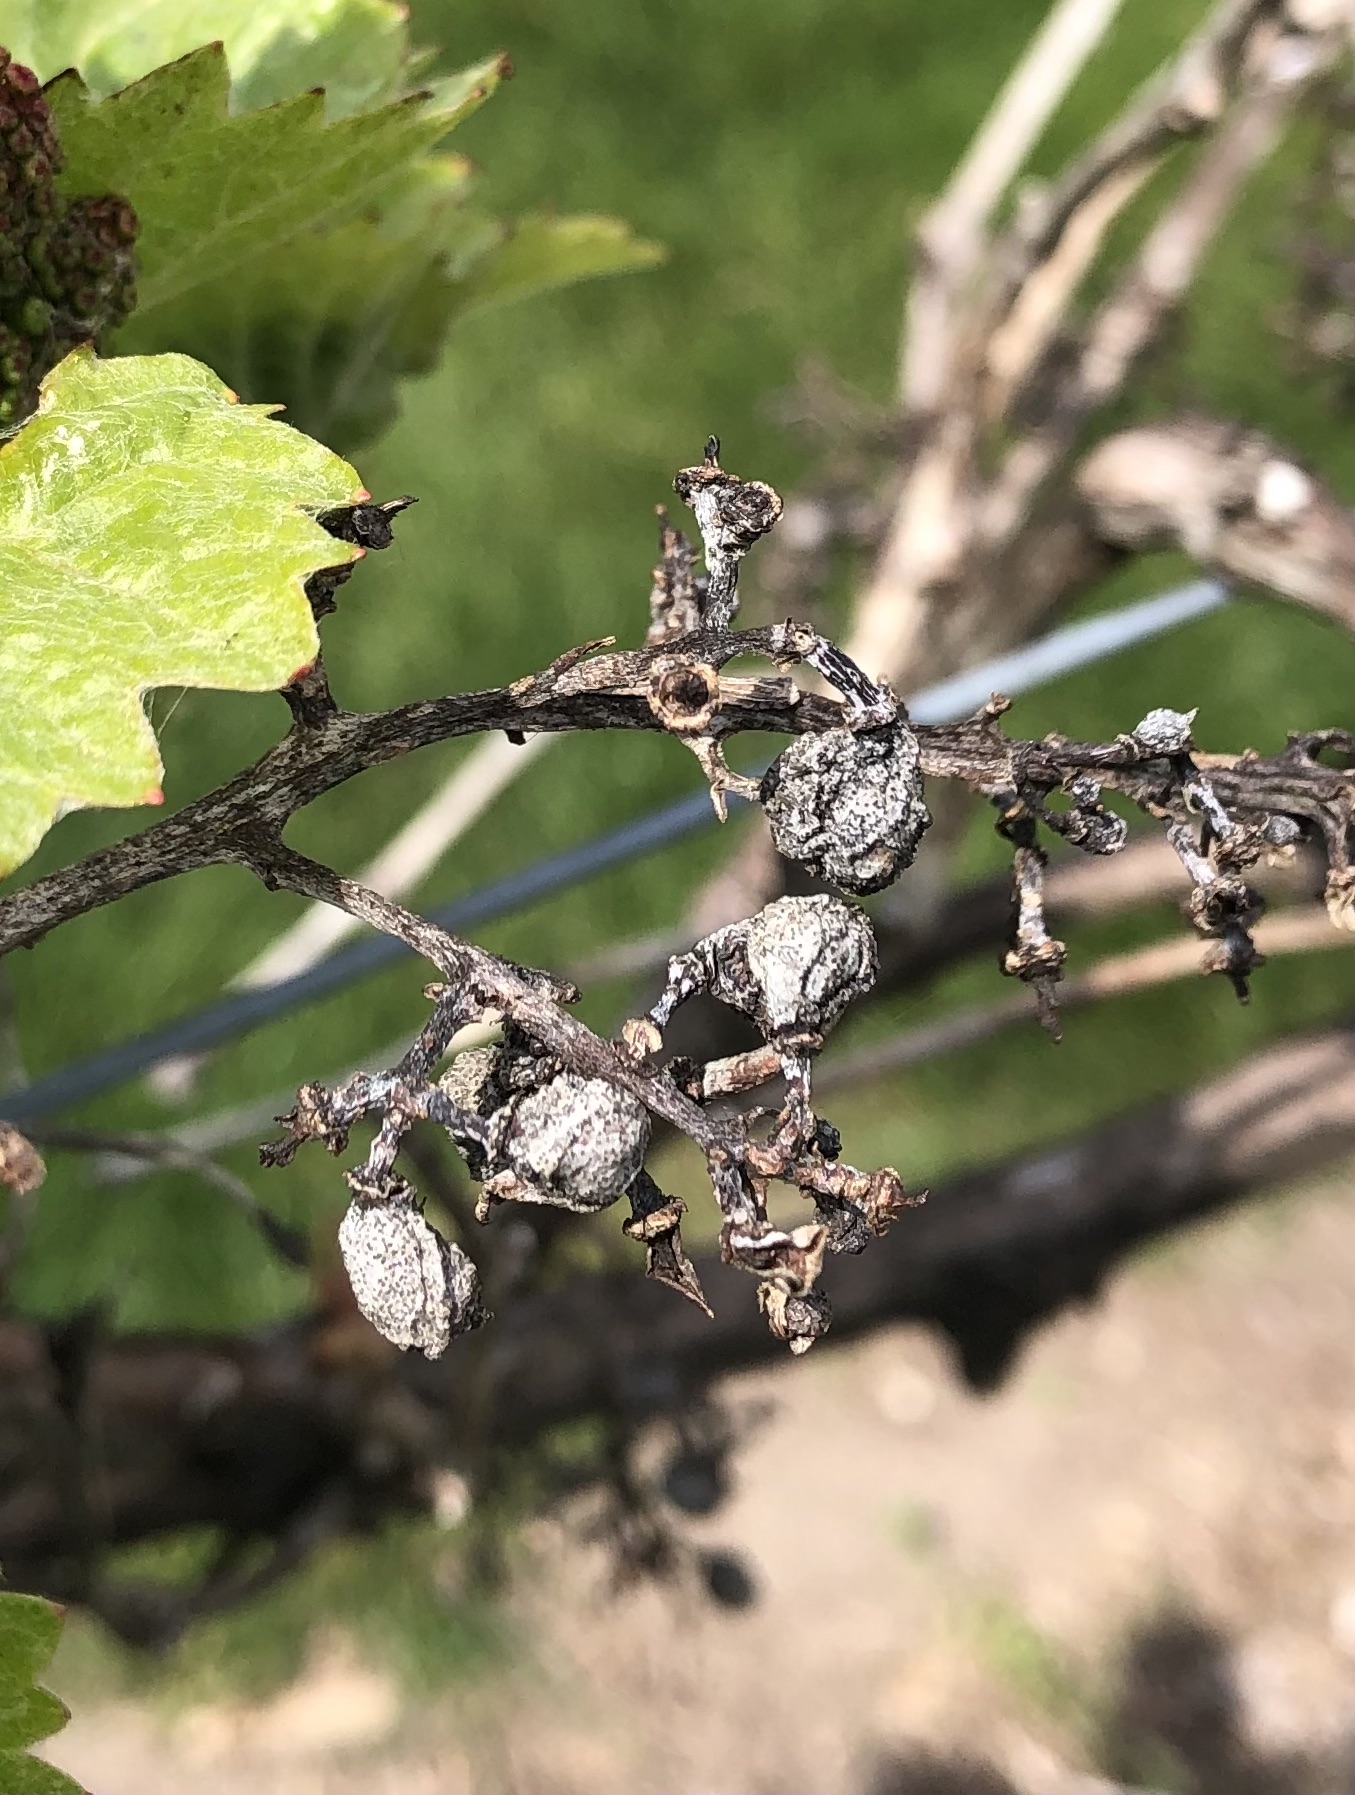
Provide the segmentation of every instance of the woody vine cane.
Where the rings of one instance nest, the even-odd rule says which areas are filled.
[[[306,1084],[263,1163],[281,1167],[311,1139],[340,1155],[357,1121],[377,1118],[371,1151],[347,1176],[351,1199],[339,1236],[358,1305],[387,1339],[433,1356],[486,1317],[471,1257],[432,1227],[396,1164],[402,1140],[420,1122],[442,1128],[480,1181],[479,1220],[506,1202],[546,1203],[590,1213],[629,1197],[625,1233],[645,1247],[648,1274],[700,1304],[705,1301],[680,1236],[684,1204],[661,1193],[643,1168],[653,1116],[689,1135],[703,1153],[721,1221],[721,1255],[757,1278],[758,1301],[774,1334],[802,1352],[828,1329],[832,1311],[820,1280],[828,1253],[861,1251],[912,1201],[894,1170],[860,1171],[842,1161],[838,1132],[813,1110],[811,1061],[850,1002],[871,988],[878,962],[867,916],[835,895],[782,899],[674,957],[659,1001],[605,1042],[567,1013],[579,992],[559,979],[488,954],[286,848],[276,830],[254,826],[220,842],[214,858],[239,859],[272,886],[326,900],[408,942],[439,968],[430,1020],[396,1067],[331,1088]],[[774,490],[723,470],[714,438],[701,465],[680,472],[674,485],[698,518],[706,568],[665,520],[646,650],[613,655],[591,642],[503,692],[471,695],[481,728],[652,727],[674,734],[697,754],[718,810],[732,788],[761,803],[780,852],[854,896],[879,890],[907,870],[927,826],[924,779],[955,777],[996,805],[999,831],[1014,844],[1014,932],[1002,969],[1033,986],[1041,1020],[1057,1029],[1056,990],[1067,952],[1043,922],[1044,830],[1093,855],[1119,852],[1129,832],[1104,795],[1118,792],[1161,823],[1192,879],[1191,918],[1206,941],[1203,968],[1227,975],[1242,998],[1261,958],[1249,933],[1262,902],[1240,875],[1259,860],[1292,857],[1299,840],[1316,836],[1328,853],[1327,904],[1334,923],[1350,924],[1351,775],[1320,758],[1352,747],[1341,730],[1294,737],[1280,756],[1202,757],[1193,750],[1192,716],[1160,708],[1112,743],[1015,742],[1002,733],[1000,696],[962,725],[912,727],[898,701],[816,631],[793,623],[734,631],[738,563],[781,513]],[[282,813],[344,776],[296,740],[341,731],[345,768],[365,731],[390,753],[448,733],[450,700],[360,720],[338,711],[319,665],[286,693],[294,715],[291,791]],[[679,1004],[702,989],[751,1018],[764,1036],[764,1048],[702,1065],[664,1059],[664,1030]],[[757,785],[728,768],[725,738],[749,726],[797,734]],[[726,677],[729,662],[748,653],[817,670],[839,695],[819,698],[784,679]],[[327,527],[379,547],[402,500],[327,515]],[[813,1219],[786,1231],[770,1224],[766,1191],[773,1180],[794,1186],[812,1203]],[[780,1080],[786,1085],[779,1107],[716,1115],[712,1100]],[[503,1043],[441,1063],[461,1028],[501,1020]],[[315,576],[316,605],[333,605],[333,579]],[[149,830],[138,862],[146,878],[157,873]],[[251,774],[212,796],[237,805]],[[392,749],[392,719],[412,726]]]

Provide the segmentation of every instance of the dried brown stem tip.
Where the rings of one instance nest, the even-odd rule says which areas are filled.
[[[628,1238],[643,1243],[646,1249],[646,1276],[672,1289],[712,1316],[696,1271],[683,1246],[679,1222],[687,1207],[680,1198],[666,1198],[643,1169],[632,1183],[629,1194],[632,1215],[623,1225],[623,1232]]]
[[[693,549],[687,535],[671,526],[666,508],[658,505],[656,511],[660,524],[660,559],[653,570],[650,598],[651,621],[646,638],[647,645],[655,645],[699,629],[702,621],[702,607],[706,586],[705,578],[695,574]]]
[[[719,467],[719,439],[709,438],[702,465],[681,469],[673,481],[676,494],[695,514],[703,543],[708,583],[702,609],[702,622],[707,628],[727,628],[737,612],[737,575],[739,562],[762,536],[771,530],[782,514],[782,499],[772,487],[760,481],[745,482]]]

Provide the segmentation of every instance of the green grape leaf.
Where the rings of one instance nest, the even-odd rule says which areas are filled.
[[[510,302],[585,279],[651,267],[665,258],[661,246],[632,237],[629,227],[615,218],[591,215],[527,215],[503,233],[502,240],[457,282],[457,308],[461,313]]]
[[[346,447],[379,434],[398,413],[400,382],[435,367],[451,322],[471,311],[595,276],[649,268],[663,255],[613,219],[532,217],[506,227],[464,205],[469,164],[426,152],[509,72],[504,58],[477,65],[421,94],[384,104],[419,61],[408,57],[403,10],[391,0],[298,0],[286,9],[269,0],[0,0],[0,28],[44,73],[78,63],[45,89],[67,162],[57,189],[66,204],[94,193],[124,195],[139,217],[137,311],[115,338],[120,352],[184,352],[218,369],[245,398],[281,401],[297,426]],[[222,39],[161,68],[150,66],[209,34]],[[299,85],[330,89],[287,98]]]
[[[253,262],[233,280],[192,291],[147,315],[135,314],[116,339],[119,351],[178,350],[207,362],[248,400],[266,394],[284,403],[290,423],[327,442],[347,447],[377,435],[394,419],[398,406],[397,379],[430,371],[438,359],[448,318],[446,270],[470,265],[498,241],[500,230],[464,206],[471,166],[461,157],[436,157],[412,166],[393,191],[380,215],[295,239],[284,254]]]
[[[233,115],[229,109],[230,79],[224,50],[213,43],[159,69],[107,99],[98,100],[77,73],[61,74],[45,89],[67,163],[57,187],[65,197],[116,192],[131,202],[140,220],[138,294],[143,311],[164,304],[185,290],[236,276],[243,265],[312,229],[359,215],[403,172],[490,94],[507,71],[506,59],[494,58],[386,106],[326,123],[324,95],[313,91],[258,110]]]
[[[313,436],[347,449],[381,434],[399,411],[398,382],[436,367],[448,329],[457,318],[478,307],[504,303],[593,276],[647,268],[662,257],[658,246],[636,239],[622,222],[608,218],[526,219],[513,231],[465,204],[470,168],[461,158],[442,157],[418,164],[380,215],[296,240],[282,256],[254,262],[235,279],[187,294],[147,317],[135,316],[117,339],[119,349],[171,348],[193,355],[215,368],[247,399],[266,394],[284,401],[290,421]]]
[[[0,875],[24,861],[56,818],[74,808],[159,803],[162,763],[141,695],[162,685],[256,691],[277,689],[315,658],[318,637],[303,583],[312,572],[356,559],[359,551],[328,536],[311,514],[361,496],[356,472],[337,456],[269,416],[270,407],[244,406],[210,370],[179,354],[102,360],[85,348],[67,357],[43,382],[37,413],[0,448],[0,746]]]
[[[12,1795],[80,1795],[80,1785],[44,1760],[32,1756],[26,1748],[59,1732],[70,1716],[58,1698],[35,1684],[55,1651],[61,1629],[61,1610],[40,1597],[0,1591],[0,1788]]]
[[[408,51],[406,8],[391,0],[269,0],[0,0],[0,41],[46,82],[67,69],[78,69],[89,89],[101,98],[212,41],[223,44],[230,67],[232,107],[238,111],[267,105],[320,86],[326,93],[326,115],[333,120],[395,97],[404,81]]]

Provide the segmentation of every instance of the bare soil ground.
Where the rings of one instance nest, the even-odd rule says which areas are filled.
[[[616,1589],[614,1553],[588,1536],[588,1505],[531,1526],[510,1598],[521,1654],[505,1675],[413,1704],[353,1637],[318,1637],[307,1673],[266,1705],[215,1703],[175,1713],[127,1702],[80,1710],[52,1753],[99,1795],[373,1795],[621,1795],[621,1791],[703,1795],[983,1795],[986,1790],[1072,1795],[1125,1787],[1233,1795],[1327,1795],[1350,1788],[1355,1597],[1352,1575],[1352,1232],[1348,1179],[1334,1177],[1223,1217],[1148,1255],[1120,1275],[1099,1304],[1046,1330],[996,1397],[969,1396],[929,1335],[906,1327],[728,1383],[720,1398],[748,1426],[731,1462],[731,1493],[705,1518],[679,1517],[689,1557],[718,1552],[722,1605],[694,1572]]]

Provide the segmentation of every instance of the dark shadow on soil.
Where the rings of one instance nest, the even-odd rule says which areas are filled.
[[[1097,1774],[1131,1791],[1162,1791],[1166,1795],[1348,1795],[1355,1785],[1355,1753],[1348,1742],[1315,1739],[1308,1750],[1274,1754],[1258,1753],[1244,1738],[1228,1639],[1216,1626],[1180,1608],[1159,1611],[1132,1632],[1127,1642],[1119,1684],[1094,1726],[1087,1755]],[[942,1757],[926,1746],[913,1751],[893,1749],[877,1758],[863,1784],[863,1795],[1017,1795],[1016,1787],[996,1764],[966,1756]]]

